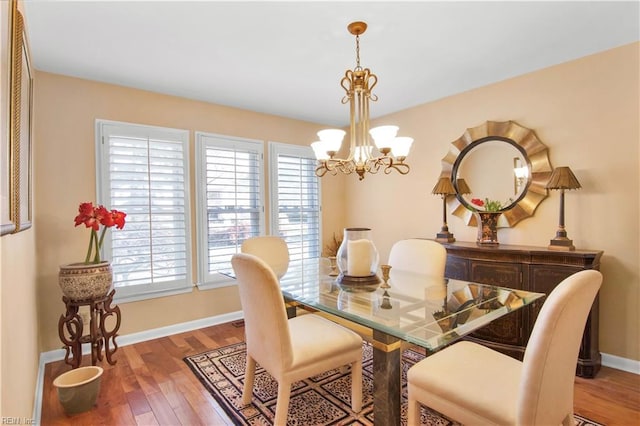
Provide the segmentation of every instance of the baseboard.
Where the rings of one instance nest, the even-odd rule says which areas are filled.
[[[604,353],[601,353],[601,361],[602,365],[608,367],[640,375],[640,361],[624,358],[617,356]]]
[[[187,322],[172,325],[121,336],[117,336],[118,347],[125,346],[145,341],[211,326],[225,323],[243,318],[243,311],[237,311],[229,313]],[[39,359],[38,373],[35,392],[33,418],[36,424],[40,424],[43,389],[45,364],[64,359],[66,352],[64,349],[59,349],[41,353]],[[90,345],[83,345],[83,355],[90,354]]]

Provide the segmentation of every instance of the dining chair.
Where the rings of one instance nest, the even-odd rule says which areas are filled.
[[[290,258],[287,244],[283,238],[276,236],[257,236],[244,240],[241,246],[241,252],[255,255],[263,260],[272,268],[279,280],[287,272]]]
[[[563,280],[548,296],[538,315],[526,348],[523,362],[480,345],[465,341],[454,344],[416,363],[408,372],[408,424],[415,425],[419,424],[420,403],[427,406],[462,424],[539,425],[573,425],[573,402],[574,380],[579,349],[587,317],[602,282],[602,274],[594,270],[586,270],[575,273]]]
[[[286,425],[291,388],[294,382],[340,367],[351,365],[351,407],[354,412],[360,412],[362,405],[362,338],[356,333],[317,315],[310,314],[287,319],[284,302],[278,280],[274,272],[267,263],[258,257],[250,254],[240,253],[234,255],[231,262],[237,279],[241,303],[244,314],[247,356],[246,361],[245,380],[242,397],[242,404],[251,404],[255,376],[256,362],[278,382],[277,402],[274,425]]]
[[[433,240],[421,239],[406,239],[394,242],[389,255],[388,264],[392,266],[392,270],[400,270],[408,272],[414,272],[434,276],[440,276],[444,277],[447,252],[443,245]]]

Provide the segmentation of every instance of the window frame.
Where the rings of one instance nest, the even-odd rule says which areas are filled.
[[[218,147],[249,150],[256,151],[260,157],[258,165],[258,175],[260,204],[258,225],[259,229],[259,235],[265,235],[265,185],[264,142],[260,140],[237,137],[200,131],[195,131],[195,150],[196,154],[195,167],[196,220],[197,268],[197,287],[202,290],[232,286],[237,284],[235,278],[219,272],[210,273],[208,269],[208,213],[206,183],[206,159],[207,139]]]
[[[270,189],[269,208],[270,228],[272,235],[280,235],[279,222],[278,185],[278,154],[288,155],[294,157],[299,157],[316,161],[316,158],[311,147],[307,146],[283,143],[280,142],[268,141],[269,159],[269,191]],[[318,252],[320,258],[322,255],[322,226],[323,222],[322,213],[322,181],[316,177],[318,180],[318,192],[317,196],[319,205],[318,210]]]
[[[185,241],[184,245],[185,263],[185,274],[184,279],[170,282],[150,283],[119,287],[114,283],[115,292],[114,303],[123,303],[191,292],[194,286],[192,274],[192,246],[191,205],[190,196],[191,192],[190,181],[190,131],[185,129],[179,129],[108,120],[96,119],[95,124],[95,135],[96,185],[96,203],[102,204],[111,209],[111,177],[109,165],[109,156],[105,139],[108,135],[109,128],[122,129],[126,136],[164,139],[173,141],[180,144],[183,150],[184,204]],[[101,254],[105,258],[113,257],[112,242],[112,232],[106,232]],[[106,252],[110,256],[105,256]]]

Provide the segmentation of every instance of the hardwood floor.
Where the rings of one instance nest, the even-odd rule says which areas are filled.
[[[244,340],[244,327],[227,323],[219,325],[127,346],[120,347],[114,357],[118,361],[113,367],[104,362],[100,365],[105,369],[97,406],[89,412],[66,417],[58,400],[56,391],[52,384],[54,378],[71,368],[62,361],[46,364],[44,379],[41,418],[41,425],[231,425],[223,411],[183,361],[183,357]],[[640,425],[640,376],[614,369],[603,367],[595,379],[576,378],[575,393],[575,412],[605,425]],[[82,365],[90,365],[90,357],[84,357]]]

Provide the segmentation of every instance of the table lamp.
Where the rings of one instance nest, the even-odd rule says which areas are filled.
[[[460,178],[459,177],[456,181],[457,193],[462,195],[465,194],[469,194],[472,192],[470,188],[464,179]]]
[[[551,239],[548,249],[562,251],[570,251],[575,250],[572,240],[567,237],[567,233],[565,228],[564,215],[564,190],[581,189],[581,185],[569,167],[564,166],[555,168],[545,187],[551,190],[560,190],[560,202],[559,225],[555,238]]]
[[[443,224],[441,230],[441,232],[437,233],[436,241],[441,242],[454,242],[455,240],[453,234],[449,232],[447,223],[446,212],[446,199],[448,195],[451,195],[456,193],[455,189],[452,184],[451,180],[447,177],[440,177],[438,181],[432,191],[432,194],[442,195],[443,203]]]

